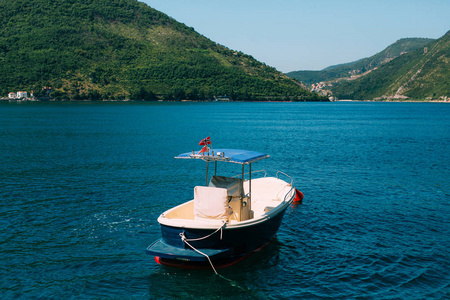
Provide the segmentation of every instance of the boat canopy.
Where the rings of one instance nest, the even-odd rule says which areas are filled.
[[[209,151],[200,153],[201,151],[184,153],[177,156],[174,158],[181,159],[200,159],[208,162],[211,161],[222,161],[234,163],[243,165],[252,163],[269,157],[270,156],[256,151],[233,149],[212,149]]]

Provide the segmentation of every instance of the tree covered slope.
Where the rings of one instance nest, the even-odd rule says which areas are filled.
[[[303,89],[298,83],[271,67],[259,62],[249,55],[228,49],[202,36],[193,29],[136,0],[9,0],[0,2],[0,92],[0,96],[20,90],[34,90],[35,95],[44,96],[43,87],[51,87],[51,95],[57,99],[174,99],[210,99],[216,95],[226,95],[237,100],[325,100]]]
[[[294,78],[308,85],[319,82],[326,82],[342,78],[349,78],[352,76],[364,74],[366,72],[375,69],[399,56],[425,46],[427,44],[433,41],[433,39],[423,38],[405,38],[397,41],[382,51],[370,57],[361,59],[357,61],[352,62],[328,67],[320,71],[295,71],[287,73],[289,77]]]
[[[450,30],[442,37],[412,52],[402,55],[368,74],[356,80],[350,81],[342,81],[332,88],[333,94],[339,98],[358,99],[364,100],[379,99],[407,99],[432,100],[445,99],[450,96]]]

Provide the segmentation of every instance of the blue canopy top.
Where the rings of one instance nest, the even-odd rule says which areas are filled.
[[[223,161],[240,164],[249,164],[268,157],[270,156],[256,151],[233,149],[213,149],[206,153],[197,154],[199,153],[199,151],[195,152],[196,151],[180,154],[174,158],[182,159],[200,159],[206,161]]]

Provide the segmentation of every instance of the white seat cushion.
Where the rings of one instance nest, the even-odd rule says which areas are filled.
[[[199,186],[194,187],[194,213],[195,219],[203,218],[210,219],[227,219],[232,214],[232,210],[228,203],[228,198],[227,189],[222,188]]]

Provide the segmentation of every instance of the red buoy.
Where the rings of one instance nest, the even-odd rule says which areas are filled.
[[[304,196],[302,192],[295,188],[295,196],[293,201],[296,202],[301,202]]]

